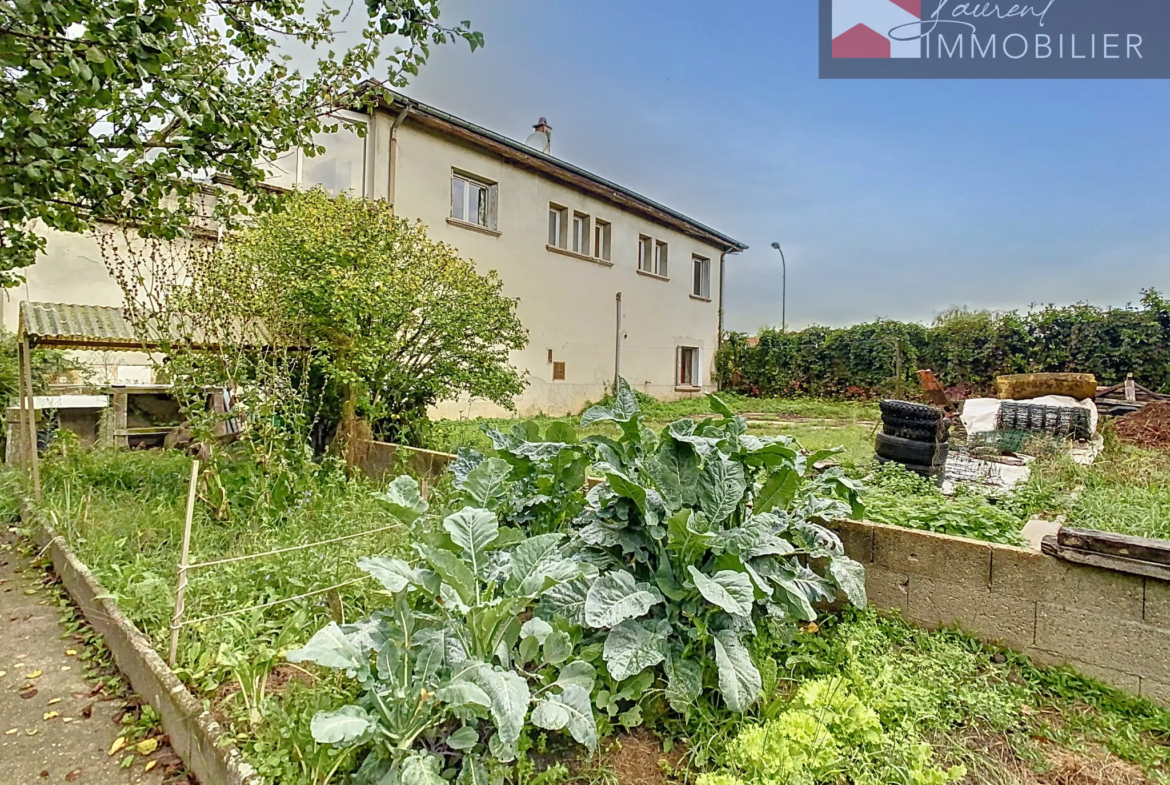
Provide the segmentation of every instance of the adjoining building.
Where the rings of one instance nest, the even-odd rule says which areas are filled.
[[[722,284],[725,256],[745,249],[746,245],[645,197],[550,155],[551,129],[543,118],[524,144],[397,93],[369,114],[345,113],[338,131],[319,138],[327,152],[310,158],[295,150],[275,161],[271,185],[286,188],[322,186],[332,192],[346,191],[389,202],[397,214],[425,222],[432,237],[452,244],[481,270],[498,270],[507,295],[519,299],[519,316],[531,335],[529,347],[511,357],[529,384],[516,403],[521,413],[566,413],[600,397],[619,371],[635,389],[665,400],[714,389],[713,365],[722,325]],[[18,306],[12,299],[110,306],[121,305],[122,291],[108,274],[95,238],[53,232],[42,259],[27,271],[27,283],[11,293],[2,313],[5,326],[16,329]],[[123,353],[90,358],[103,381],[134,384],[150,382],[150,367],[142,355]],[[498,407],[484,401],[466,400],[440,405],[441,416],[474,416],[498,413]],[[364,137],[355,130],[364,123]]]

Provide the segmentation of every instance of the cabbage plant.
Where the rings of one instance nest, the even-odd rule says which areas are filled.
[[[717,688],[727,708],[742,713],[759,698],[762,678],[745,641],[763,617],[791,624],[817,619],[817,607],[843,598],[860,607],[866,603],[863,567],[846,556],[839,538],[816,520],[860,513],[859,486],[836,469],[815,473],[814,464],[839,450],[804,453],[793,438],[749,436],[746,422],[711,395],[714,417],[698,422],[685,418],[656,433],[645,427],[632,391],[622,380],[611,405],[591,407],[582,418],[582,427],[606,421],[616,424],[621,437],[591,436],[582,440],[596,448],[595,470],[606,478],[587,495],[587,505],[573,527],[573,546],[580,561],[600,569],[597,577],[585,575],[550,588],[537,610],[547,620],[569,620],[603,642],[603,660],[610,679],[619,684],[652,669],[663,678],[666,699],[673,709],[686,715],[707,687]]]
[[[548,621],[532,616],[537,602],[554,587],[595,574],[595,570],[563,555],[564,534],[552,533],[526,537],[519,530],[500,526],[495,512],[484,506],[468,506],[446,517],[436,532],[419,525],[428,508],[413,478],[398,477],[382,497],[396,517],[414,526],[416,558],[409,560],[379,556],[359,559],[358,566],[383,586],[390,599],[389,607],[353,624],[331,623],[286,657],[293,662],[310,662],[342,671],[361,682],[362,692],[356,702],[313,716],[311,734],[321,744],[371,746],[353,781],[379,785],[445,785],[453,775],[460,785],[486,785],[485,752],[501,762],[515,759],[518,741],[526,723],[548,730],[564,730],[587,748],[596,748],[597,730],[591,699],[595,675],[594,666],[574,656],[581,633],[566,621]],[[464,496],[486,504],[499,504],[502,462],[489,458],[467,474]]]

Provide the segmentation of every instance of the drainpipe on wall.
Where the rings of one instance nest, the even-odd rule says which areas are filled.
[[[398,151],[397,132],[410,111],[411,105],[407,101],[393,123],[390,136],[390,176],[388,200],[391,210],[394,210],[396,203],[396,185],[398,162]]]
[[[723,309],[724,295],[724,284],[725,258],[728,252],[721,252],[719,270],[718,303],[718,318],[716,350],[716,355],[722,346],[723,341],[724,307]],[[716,375],[716,389],[721,391],[721,380]]]
[[[615,345],[615,363],[614,390],[615,396],[617,391],[621,372],[620,368],[621,356],[622,328],[622,295],[619,291],[616,295],[616,322]]]

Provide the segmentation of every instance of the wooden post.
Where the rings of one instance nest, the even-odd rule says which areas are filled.
[[[25,467],[31,477],[35,502],[41,502],[41,493],[39,471],[39,459],[37,447],[36,416],[30,357],[30,346],[27,336],[23,336],[18,346],[18,352],[21,365],[21,382],[22,416],[24,427]]]
[[[181,627],[181,617],[184,611],[185,591],[187,583],[187,568],[189,560],[189,549],[200,461],[196,458],[192,464],[180,558],[178,570],[178,580],[174,612],[171,623],[171,633],[168,664],[173,668],[176,664],[179,635]]]

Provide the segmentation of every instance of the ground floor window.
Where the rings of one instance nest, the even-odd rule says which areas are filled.
[[[700,349],[696,347],[678,347],[677,354],[677,386],[684,387],[700,387],[700,365],[699,361]]]

